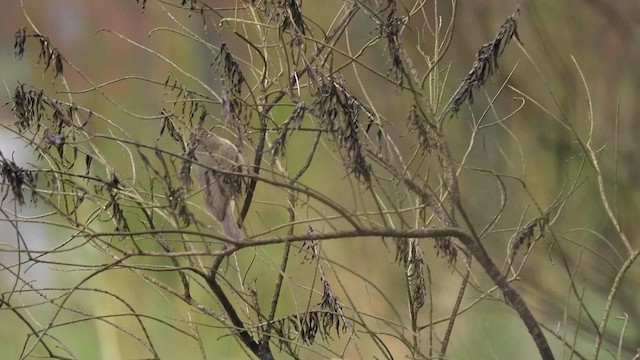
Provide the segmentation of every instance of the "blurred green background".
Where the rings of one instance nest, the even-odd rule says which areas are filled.
[[[637,249],[640,155],[635,135],[640,134],[638,91],[640,87],[639,55],[640,5],[637,1],[572,0],[562,1],[541,0],[522,3],[518,32],[531,62],[514,41],[500,59],[500,72],[487,83],[486,96],[493,96],[515,69],[507,83],[535,99],[556,115],[563,114],[583,136],[589,132],[588,117],[593,116],[593,144],[599,152],[609,198],[627,236]],[[164,81],[170,68],[167,63],[114,35],[97,29],[110,29],[160,53],[214,89],[221,86],[211,67],[212,55],[204,46],[167,31],[150,31],[176,25],[155,2],[149,1],[144,12],[134,0],[103,1],[77,0],[46,2],[3,0],[0,17],[0,79],[5,90],[0,102],[7,103],[17,83],[34,84],[51,92],[64,90],[37,63],[37,46],[31,45],[21,62],[13,57],[14,32],[30,21],[58,47],[61,53],[96,85],[130,74]],[[489,168],[526,179],[532,196],[546,207],[575,176],[582,160],[578,147],[564,129],[529,100],[504,129],[495,127],[479,133],[478,146],[470,155],[468,167]],[[565,250],[584,300],[599,322],[609,286],[623,260],[615,252],[624,250],[603,210],[592,171],[588,173],[554,225],[556,236],[568,244]],[[123,269],[97,275],[81,285],[87,288],[107,287],[142,313],[151,313],[172,323],[203,323],[197,328],[180,327],[212,340],[201,350],[183,335],[154,322],[148,322],[150,334],[165,359],[197,359],[203,350],[212,358],[247,358],[226,330]],[[393,263],[393,254],[373,239],[328,241],[323,245],[327,257],[350,270],[336,269],[332,277],[341,296],[382,318],[407,324],[402,270]],[[538,353],[519,320],[503,303],[487,301],[459,318],[449,352],[452,359],[538,359]],[[568,277],[563,264],[557,261],[549,238],[534,249],[517,286],[542,322],[558,326],[557,331],[570,337],[577,324],[572,319],[578,308],[574,300],[569,300]],[[445,96],[450,96],[471,67],[477,49],[492,38],[503,21],[515,10],[516,1],[467,0],[458,4],[455,29],[450,50],[440,64],[449,66]],[[99,321],[87,321],[51,331],[81,359],[137,359],[151,356],[141,345],[116,328]],[[363,71],[361,80],[379,111],[394,123],[391,130],[408,153],[413,140],[406,133],[407,100],[381,79]],[[143,81],[129,80],[106,87],[104,91],[128,111],[151,117],[158,114],[165,100],[162,87],[151,87]],[[640,299],[637,294],[640,272],[636,264],[628,273],[614,303],[612,317],[629,315],[629,324],[624,335],[624,358],[630,358],[640,343]],[[500,205],[495,179],[466,175],[463,169],[461,183],[466,205],[478,227],[487,222]],[[111,119],[138,140],[151,143],[158,135],[158,120],[134,120],[94,91],[74,96],[77,102]],[[457,292],[460,277],[441,259],[436,258],[430,242],[423,244],[433,276],[434,318],[446,317]],[[29,330],[9,311],[0,308],[0,358],[17,359]],[[481,90],[471,110],[465,109],[447,128],[455,159],[461,159],[469,140],[471,118],[480,115],[489,102]],[[88,274],[82,271],[62,271],[54,265],[40,265],[24,270],[24,277],[40,287],[62,288],[75,285]],[[74,308],[93,315],[127,313],[123,303],[95,292],[79,291],[68,300]],[[295,298],[307,296],[314,268],[292,261],[298,270],[285,282],[285,309],[305,309]],[[312,169],[303,179],[307,184],[349,202],[352,190],[342,177],[326,178],[327,170],[322,167]],[[326,28],[344,2],[340,1],[303,1],[303,14]],[[212,28],[202,31],[202,17],[179,16],[179,20],[212,44],[239,45],[239,40]],[[256,257],[265,267],[276,269],[282,249],[281,245],[240,254],[237,262],[249,270]],[[69,236],[39,225],[22,229],[35,249]],[[22,164],[35,161],[12,133],[0,133],[0,149],[7,157],[13,153]],[[521,95],[507,87],[495,104],[495,117],[506,116],[522,104]],[[286,212],[270,210],[252,218],[255,234],[286,220]],[[385,48],[378,46],[366,54],[362,61],[383,72],[389,66]],[[261,268],[248,271],[247,279],[255,278],[266,299],[276,275]],[[590,356],[596,332],[582,319],[577,343]],[[22,313],[44,327],[56,307],[44,304]],[[361,40],[378,31],[357,16],[348,35]],[[408,31],[403,37],[404,44],[421,41],[429,48],[433,40],[426,31]],[[73,254],[95,264],[109,261],[91,246]],[[611,319],[606,339],[614,350],[624,321]],[[486,245],[498,260],[505,256],[505,238],[497,237]],[[389,335],[387,346],[396,359],[407,357],[406,348]],[[72,89],[79,90],[92,86],[67,68],[65,72]],[[505,222],[517,223],[525,210],[518,202],[506,211]],[[2,225],[1,244],[15,244],[15,232],[5,221]],[[16,280],[4,271],[0,273],[0,291],[8,293]],[[380,293],[353,274],[366,274],[366,278],[381,289],[392,305],[386,303]],[[0,109],[0,119],[5,125],[14,122],[8,105]],[[128,316],[113,321],[124,328],[136,328],[136,320]],[[281,201],[283,193],[262,193],[260,201]],[[1,264],[16,264],[14,253],[0,252]],[[570,358],[552,336],[548,336],[559,358]],[[437,2],[445,22],[452,9],[449,2]],[[369,353],[365,345],[360,354],[351,348],[344,356],[354,359]],[[592,115],[580,72],[584,75],[592,100]],[[176,286],[177,278],[156,274],[160,278]],[[473,301],[479,294],[469,289],[465,303]],[[66,312],[58,321],[82,319]],[[347,346],[344,337],[326,346]],[[42,298],[23,295],[25,305]],[[215,6],[235,6],[235,1],[219,1]],[[26,207],[22,214],[37,214],[43,211]],[[614,359],[615,353],[602,352],[602,359]],[[426,65],[416,62],[416,68],[424,70]],[[519,162],[521,150],[526,168]],[[420,58],[416,48],[411,58]],[[347,69],[347,85],[352,80]],[[362,89],[350,88],[357,95]],[[308,358],[320,357],[309,352]]]

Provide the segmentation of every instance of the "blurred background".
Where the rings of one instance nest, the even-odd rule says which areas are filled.
[[[612,281],[628,254],[604,210],[593,171],[584,169],[584,155],[566,129],[549,114],[568,120],[584,138],[592,131],[592,146],[597,149],[611,206],[634,249],[638,249],[640,153],[635,136],[640,133],[638,91],[640,87],[640,5],[637,1],[571,0],[564,1],[540,0],[522,3],[518,26],[522,47],[512,41],[500,59],[500,70],[476,96],[476,100],[446,127],[456,160],[464,157],[474,123],[484,111],[493,96],[502,91],[490,112],[488,123],[520,110],[502,126],[480,131],[460,180],[467,207],[475,224],[481,228],[498,209],[500,198],[494,178],[464,175],[472,168],[486,168],[526,179],[528,195],[512,183],[514,205],[506,209],[503,222],[512,226],[530,220],[533,213],[524,205],[529,195],[545,208],[580,175],[579,186],[552,227],[555,235],[546,237],[533,249],[516,285],[541,321],[565,337],[576,332],[576,344],[590,357],[595,339],[594,325],[569,293],[578,292],[598,324]],[[145,6],[134,1],[69,0],[62,2],[0,0],[0,78],[3,88],[0,122],[8,126],[15,121],[8,103],[17,85],[30,83],[50,93],[65,91],[50,71],[44,75],[34,42],[20,61],[14,55],[14,35],[19,28],[35,26],[86,79],[66,65],[65,76],[71,89],[78,91],[122,77],[134,75],[164,83],[168,72],[177,73],[166,61],[120,37],[118,33],[168,59],[215,90],[220,88],[219,74],[212,71],[213,55],[204,45],[166,29],[181,29],[169,14],[210,43],[240,47],[243,43],[228,30],[202,24],[217,17],[187,16],[170,6],[150,1]],[[199,328],[181,327],[212,339],[203,350],[166,327],[153,321],[148,328],[164,358],[197,359],[203,351],[211,358],[247,358],[227,330],[123,269],[96,275],[84,283],[88,271],[71,271],[52,262],[21,269],[16,266],[22,259],[8,248],[16,245],[16,229],[6,221],[0,223],[0,265],[14,269],[0,272],[0,291],[5,295],[18,286],[13,273],[21,272],[23,280],[39,288],[87,287],[107,287],[124,298],[122,302],[95,292],[78,292],[67,301],[81,312],[93,315],[126,313],[124,302],[174,324],[201,323]],[[393,264],[394,252],[368,239],[326,242],[323,249],[338,269],[330,276],[341,293],[376,316],[406,324],[402,270]],[[538,353],[517,316],[502,303],[486,301],[459,318],[449,352],[451,359],[537,359]],[[74,101],[115,122],[136,140],[151,142],[159,135],[157,115],[166,104],[165,89],[134,78],[74,96]],[[445,99],[452,95],[469,70],[479,47],[493,38],[501,24],[516,9],[516,1],[465,0],[457,5],[454,32],[450,48],[441,63]],[[80,359],[136,359],[150,356],[146,349],[117,328],[97,321],[79,321],[51,332]],[[632,358],[640,344],[640,300],[636,292],[640,282],[640,268],[633,264],[615,297],[605,339],[612,352],[602,352],[601,359],[614,359],[621,340],[623,358]],[[406,114],[409,100],[381,78],[362,70],[360,80],[378,111],[391,121],[391,131],[409,154],[413,140],[407,135]],[[460,284],[460,274],[435,254],[430,241],[423,245],[431,269],[434,319],[447,316]],[[30,331],[15,312],[0,308],[0,358],[18,359]],[[427,69],[418,50],[405,44],[419,42],[427,49],[433,47],[432,24],[421,24],[417,16],[402,38],[419,73]],[[47,248],[72,234],[38,223],[21,226],[21,232],[31,249]],[[305,183],[336,198],[350,198],[352,189],[342,178],[326,178],[327,169],[318,168],[305,177]],[[344,1],[302,1],[302,14],[326,29],[340,10]],[[14,133],[0,130],[0,152],[24,166],[38,161]],[[289,277],[285,307],[301,309],[295,299],[315,270],[293,261],[300,271]],[[355,49],[378,31],[362,16],[356,16],[348,34]],[[280,246],[240,256],[237,261],[249,269],[256,258],[273,269],[278,266]],[[254,234],[286,221],[286,211],[265,211],[253,217]],[[58,307],[45,303],[20,312],[40,327],[46,326]],[[390,65],[384,45],[369,49],[361,61],[384,73]],[[247,279],[257,278],[257,290],[271,288],[276,275],[248,269]],[[505,258],[506,240],[497,233],[485,244],[497,259]],[[72,254],[97,264],[110,259],[87,245]],[[33,217],[47,212],[46,207],[16,207],[7,199],[2,207]],[[387,347],[396,358],[408,356],[403,345],[390,334]],[[453,10],[450,2],[434,1],[446,25]],[[43,300],[34,293],[12,298],[13,305]],[[547,335],[559,358],[570,358],[558,341]],[[554,240],[563,242],[567,263],[560,262]],[[318,344],[348,348],[348,338]],[[345,358],[359,358],[369,350],[348,350]],[[259,199],[267,204],[283,194],[261,194]],[[136,319],[126,318],[117,323],[124,328],[136,326]],[[472,303],[481,293],[470,289],[464,304]],[[234,8],[236,1],[216,1],[215,6]],[[74,314],[62,314],[57,321],[75,321]],[[399,7],[411,8],[413,1],[398,1]],[[179,79],[188,85],[199,86],[184,76]],[[372,283],[363,283],[358,275],[364,274]],[[356,86],[349,89],[358,95],[364,90]],[[347,85],[354,75],[345,69]],[[323,358],[310,352],[307,358]],[[319,156],[331,158],[326,150]],[[166,282],[177,281],[167,275]]]

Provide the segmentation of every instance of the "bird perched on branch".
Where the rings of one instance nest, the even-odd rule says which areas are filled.
[[[212,215],[221,223],[225,235],[234,240],[241,240],[243,236],[239,225],[233,213],[233,199],[241,193],[242,185],[242,176],[234,173],[241,173],[243,160],[237,148],[231,142],[205,130],[198,130],[196,137],[198,145],[195,150],[195,155],[200,165],[195,168],[196,179],[203,190],[203,195],[207,206]]]

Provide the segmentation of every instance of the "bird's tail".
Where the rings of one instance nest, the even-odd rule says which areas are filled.
[[[243,238],[241,230],[234,217],[231,213],[231,209],[228,208],[226,215],[222,223],[223,230],[224,234],[233,240],[239,241]]]

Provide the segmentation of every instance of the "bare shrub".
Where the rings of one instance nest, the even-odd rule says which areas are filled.
[[[448,358],[466,346],[463,327],[494,303],[498,323],[517,317],[513,339],[501,339],[506,344],[523,341],[542,358],[597,356],[606,349],[629,355],[633,348],[623,342],[624,330],[608,332],[616,295],[638,256],[608,198],[607,179],[590,128],[593,112],[582,123],[568,118],[562,109],[555,111],[511,82],[518,65],[498,74],[503,57],[521,57],[536,65],[524,44],[536,41],[517,31],[521,8],[507,9],[493,36],[477,49],[475,59],[449,59],[450,44],[456,40],[456,2],[346,1],[326,4],[323,14],[304,10],[311,4],[293,0],[256,1],[131,1],[142,23],[166,18],[170,25],[158,24],[148,36],[191,46],[195,53],[167,53],[116,29],[100,29],[95,41],[114,41],[144,55],[138,62],[150,68],[154,75],[117,75],[107,81],[92,79],[29,19],[15,34],[15,56],[37,63],[50,85],[19,84],[7,95],[15,122],[2,128],[22,141],[38,160],[32,165],[17,164],[10,154],[0,154],[3,222],[12,229],[1,246],[3,284],[0,311],[26,331],[20,357],[81,358],[76,340],[86,323],[113,330],[132,347],[131,358],[221,357],[221,348],[233,347],[259,359],[291,358]],[[578,284],[579,260],[589,246],[577,245],[565,220],[574,216],[572,201],[587,187],[612,228],[606,240],[618,258],[595,257],[597,266],[608,264],[614,272],[601,305],[586,300],[586,281]],[[561,187],[549,180],[547,193],[538,190],[540,175],[528,176],[523,132],[514,123],[525,106],[539,112],[571,144],[570,171]],[[204,156],[198,147],[204,129],[233,153]],[[565,293],[530,292],[536,273],[554,277]],[[543,310],[539,298],[564,299],[560,314]],[[23,231],[30,224],[39,224],[48,235],[37,242]],[[49,282],[32,278],[30,269],[49,272],[65,280]],[[472,64],[466,76],[454,70]],[[547,270],[557,263],[564,265],[560,272]],[[18,211],[33,206],[34,215]]]

